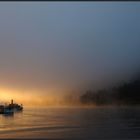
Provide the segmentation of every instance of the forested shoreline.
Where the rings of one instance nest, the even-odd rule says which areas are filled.
[[[86,94],[81,95],[79,101],[84,105],[140,105],[140,77],[137,77],[136,79],[129,82],[124,82],[124,83],[117,86],[115,86],[111,88],[107,89],[103,89],[96,91],[89,90],[84,93]]]

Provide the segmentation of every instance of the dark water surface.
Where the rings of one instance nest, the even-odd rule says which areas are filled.
[[[22,113],[15,113],[13,117],[0,115],[0,138],[39,138],[64,139],[68,138],[73,139],[126,139],[140,139],[140,107],[100,107],[96,108],[25,108]]]

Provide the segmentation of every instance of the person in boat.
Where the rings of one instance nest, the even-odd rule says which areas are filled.
[[[9,103],[9,108],[17,111],[22,111],[23,109],[22,103],[21,105],[19,105],[13,102],[13,100],[12,98],[10,105]]]

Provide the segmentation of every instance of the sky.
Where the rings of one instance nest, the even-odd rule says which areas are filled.
[[[138,2],[1,2],[0,5],[0,96],[1,100],[13,98],[22,101],[28,101],[30,102],[37,99],[42,103],[44,98],[49,100],[53,97],[58,98],[66,94],[78,94],[83,92],[88,89],[93,89],[95,90],[122,81],[128,80],[131,76],[137,72],[140,65],[140,3]]]

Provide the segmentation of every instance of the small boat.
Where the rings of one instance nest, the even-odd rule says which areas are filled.
[[[4,106],[4,110],[3,114],[6,115],[13,115],[14,114],[14,110],[9,108],[7,105],[5,108]]]
[[[13,104],[13,100],[11,100],[11,103],[7,105],[8,104],[2,105],[0,105],[0,114],[9,115],[13,115],[15,111],[16,112],[19,112],[23,110],[23,107],[21,103],[21,105],[14,103]]]

